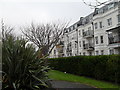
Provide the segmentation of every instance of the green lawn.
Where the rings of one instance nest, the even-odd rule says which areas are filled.
[[[101,88],[120,88],[120,86],[115,85],[111,83],[100,81],[85,77],[81,76],[77,76],[75,75],[69,74],[54,70],[50,70],[52,71],[49,71],[48,75],[50,76],[48,77],[54,80],[61,80],[73,82],[77,82],[89,85],[94,87]]]

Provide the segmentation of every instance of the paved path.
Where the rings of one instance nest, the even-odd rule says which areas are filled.
[[[94,90],[98,90],[98,89],[84,84],[77,83],[65,81],[61,81],[53,80],[55,81],[51,81],[52,87],[55,88],[62,88],[66,89],[64,88],[69,88],[70,90],[73,89],[71,90],[78,89],[82,90],[87,89]],[[58,90],[59,90],[60,89],[58,89]],[[64,89],[62,89],[62,90],[63,90]]]

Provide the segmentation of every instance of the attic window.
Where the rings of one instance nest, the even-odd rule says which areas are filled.
[[[73,26],[72,25],[71,30],[73,30]]]
[[[81,26],[79,25],[81,24],[77,24],[77,27]]]
[[[75,28],[77,28],[77,24],[75,24]]]
[[[71,28],[69,28],[69,33],[71,30]]]
[[[114,7],[114,3],[110,3],[112,4],[108,5],[108,9],[110,9]]]
[[[99,13],[103,13],[103,9],[101,9],[97,12]]]

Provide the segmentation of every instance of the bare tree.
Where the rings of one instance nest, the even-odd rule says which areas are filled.
[[[8,34],[9,35],[13,33],[11,33],[14,29],[15,28],[5,25],[5,24],[2,18],[1,24],[2,36],[2,40],[6,38]]]
[[[91,9],[93,9],[98,8],[98,7],[106,4],[111,1],[113,0],[107,0],[103,2],[97,0],[93,0],[95,1],[95,4],[91,3],[92,2],[89,3],[84,0],[82,0],[84,4],[88,5]]]
[[[60,39],[64,32],[64,29],[67,27],[68,23],[56,24],[58,23],[40,24],[36,25],[32,23],[31,24],[31,25],[27,27],[24,27],[22,30],[23,34],[27,37],[28,40],[32,42],[39,47],[39,57],[42,58],[47,57],[51,52],[56,45],[60,40]]]

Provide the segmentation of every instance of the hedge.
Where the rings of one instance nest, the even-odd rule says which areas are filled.
[[[49,64],[52,69],[58,70],[64,72],[70,73],[72,74],[84,76],[91,77],[96,79],[101,80],[111,81],[116,83],[120,83],[120,55],[103,55],[99,56],[78,56],[70,57],[54,58],[50,58],[49,60]]]

